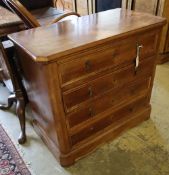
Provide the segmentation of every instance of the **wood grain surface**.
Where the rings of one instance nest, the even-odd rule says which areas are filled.
[[[62,166],[68,166],[74,163],[77,159],[81,158],[98,147],[101,144],[114,138],[126,130],[135,126],[145,120],[149,119],[151,110],[150,101],[154,78],[161,31],[163,26],[167,22],[163,18],[137,12],[126,10],[117,9],[82,17],[76,20],[63,22],[46,27],[41,27],[10,35],[10,39],[14,41],[18,57],[22,66],[23,81],[26,88],[32,110],[34,127]]]
[[[9,38],[19,45],[36,61],[44,62],[48,61],[52,61],[61,56],[66,55],[75,51],[79,51],[85,48],[89,48],[98,44],[100,44],[106,41],[109,41],[118,37],[123,36],[127,33],[130,34],[137,31],[140,31],[144,28],[142,27],[149,28],[165,24],[165,21],[163,18],[137,12],[133,12],[129,10],[115,9],[87,16],[83,16],[79,18],[72,21],[65,21],[61,23],[51,25],[51,26],[28,30],[29,31],[9,35]],[[26,37],[29,36],[29,40],[25,40]]]

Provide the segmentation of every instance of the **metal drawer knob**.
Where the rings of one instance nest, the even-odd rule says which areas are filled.
[[[93,131],[94,129],[94,127],[90,127],[90,130]]]
[[[88,111],[89,111],[89,115],[90,117],[94,116],[94,112],[92,108],[90,107]]]
[[[113,99],[111,101],[113,105],[115,103],[115,99]]]
[[[134,110],[131,106],[129,109],[130,112],[133,112]]]
[[[89,97],[92,97],[93,95],[92,87],[89,87],[88,89],[88,93]]]
[[[92,66],[91,61],[90,62],[89,60],[85,62],[85,68],[86,72],[90,71]]]
[[[113,58],[117,56],[117,52],[116,54],[115,50],[112,54],[112,56]]]

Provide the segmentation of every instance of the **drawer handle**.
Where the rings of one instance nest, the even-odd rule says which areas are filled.
[[[90,130],[93,131],[94,129],[94,127],[90,127]]]
[[[117,53],[114,51],[112,55],[113,58],[116,57]]]
[[[129,111],[132,112],[135,110],[131,107],[130,109],[129,107]]]
[[[85,68],[86,72],[90,71],[92,66],[91,62],[89,60],[85,62]]]
[[[93,92],[91,87],[88,88],[88,93],[89,97],[92,97],[93,96]]]
[[[135,61],[135,72],[137,72],[139,66],[140,60],[140,51],[142,47],[143,49],[143,46],[142,45],[138,45],[137,43],[137,55]]]
[[[90,106],[89,111],[89,115],[90,117],[94,116],[94,112],[92,108]]]
[[[115,99],[113,99],[111,101],[113,105],[115,103]]]

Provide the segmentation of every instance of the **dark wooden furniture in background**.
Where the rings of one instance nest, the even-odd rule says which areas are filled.
[[[3,1],[13,12],[17,14],[20,19],[22,20],[26,27],[30,29],[31,28],[39,27],[41,26],[40,24],[32,14],[17,0],[3,0]],[[57,16],[57,18],[53,20],[46,24],[47,25],[49,25],[57,22],[61,20],[66,17],[70,16],[75,15],[79,17],[81,15],[79,15],[75,12],[70,12],[68,13],[64,13],[66,14],[60,13],[61,14]]]
[[[95,2],[95,7],[96,5],[95,10],[95,12],[105,11],[106,10],[118,8],[121,8],[122,0],[103,0],[105,1],[101,0],[94,0]]]
[[[153,83],[156,64],[156,58],[158,53],[160,34],[165,21],[163,18],[137,12],[133,12],[129,10],[117,9],[82,17],[73,22],[65,21],[52,25],[29,30],[9,35],[9,37],[15,44],[17,54],[20,59],[23,70],[23,75],[24,83],[32,109],[34,127],[55,156],[60,162],[62,166],[67,166],[73,164],[75,160],[85,155],[102,143],[112,139],[124,131],[136,125],[145,120],[149,119],[151,109],[150,100]]]
[[[28,25],[25,27],[23,23],[24,22],[20,20],[18,16],[14,14],[7,9],[1,6],[0,7],[0,37],[2,41],[2,38],[6,37],[7,34],[23,30],[27,29],[25,28],[36,27],[42,25],[49,24],[53,22],[56,22],[62,18],[68,15],[72,15],[77,13],[69,13],[63,14],[63,11],[58,10],[55,8],[51,7],[51,6],[53,3],[53,0],[47,0],[43,1],[39,0],[35,1],[26,1],[22,0],[22,3],[29,9],[34,11],[31,11],[32,15],[19,3],[19,1],[9,1],[4,0],[4,4],[3,1],[0,1],[0,5],[1,5],[5,6],[5,3],[7,4],[6,6],[7,8],[8,3],[10,3],[17,7],[19,11],[18,14],[19,16],[20,14],[25,23],[27,19],[28,16],[28,20],[32,21],[32,25]],[[2,81],[2,77],[0,77],[0,81]],[[25,14],[27,16],[22,15],[21,13]],[[33,17],[34,15],[35,17],[35,18]]]
[[[4,83],[7,87],[11,93],[11,94],[8,98],[8,104],[6,105],[0,105],[0,109],[6,110],[12,106],[13,102],[16,102],[16,112],[20,122],[21,128],[21,133],[19,137],[18,142],[22,144],[26,141],[25,124],[25,106],[27,102],[27,99],[26,94],[22,85],[20,77],[15,66],[14,67],[15,63],[13,56],[14,56],[14,47],[12,43],[8,40],[7,42],[6,37],[7,34],[22,30],[25,28],[19,18],[14,14],[5,8],[1,6],[0,7],[0,58],[0,81]]]
[[[25,6],[38,21],[41,25],[46,24],[52,21],[58,17],[58,16],[62,15],[63,11],[58,10],[55,8],[51,6],[53,1],[51,0],[45,0],[49,2],[44,4],[44,1],[38,0],[35,1],[24,1],[22,2]],[[1,17],[0,24],[0,37],[6,36],[7,34],[26,29],[23,23],[19,18],[19,17],[11,12],[7,9],[1,6],[0,7],[0,19]],[[1,3],[1,5],[5,6],[5,5],[2,0]],[[39,4],[36,3],[39,2]],[[28,3],[25,3],[26,2]],[[45,5],[47,6],[44,6]]]
[[[163,29],[160,45],[160,50],[159,54],[158,63],[164,63],[167,61],[169,61],[169,0],[148,0],[150,1],[144,0],[123,0],[123,7],[125,7],[129,9],[132,9],[136,11],[144,12],[149,13],[151,14],[165,17],[167,19],[167,23]]]
[[[165,17],[167,19],[167,23],[163,29],[161,40],[160,47],[160,55],[158,60],[159,64],[160,62],[161,64],[166,62],[169,61],[169,0],[163,0],[165,1],[160,0],[159,2],[158,9],[158,13],[157,15]]]
[[[11,80],[12,82],[13,93],[8,97],[8,104],[6,105],[0,105],[0,109],[6,110],[10,108],[13,104],[15,101],[16,103],[16,113],[19,119],[21,128],[21,133],[19,137],[18,142],[21,144],[25,143],[26,139],[25,126],[25,108],[27,101],[27,97],[24,89],[22,85],[21,78],[17,69],[16,63],[13,56],[14,54],[14,50],[13,43],[10,41],[0,42],[0,74],[3,79],[4,82],[9,81]]]
[[[0,71],[1,69],[0,74],[1,80],[8,89],[10,92],[11,94],[14,91],[13,86],[11,80],[11,79],[8,68],[9,67],[9,63],[7,66],[5,58],[6,60],[7,57],[12,58],[12,57],[14,54],[14,48],[10,41],[9,40],[5,42],[1,42],[0,55]],[[4,56],[5,53],[5,57]]]
[[[0,7],[0,20],[1,18],[0,23],[0,37],[3,37],[10,33],[16,32],[24,29],[23,23],[21,21],[17,16],[5,8],[1,6]]]
[[[19,17],[18,17],[7,9],[1,6],[0,7],[0,14],[2,19],[0,22],[0,40],[2,40],[3,41],[7,34],[26,29],[31,28],[38,27],[47,23],[54,23],[64,18],[65,17],[72,15],[78,15],[77,13],[71,12],[64,14],[63,15],[63,11],[60,11],[55,8],[49,7],[47,6],[52,5],[53,0],[49,0],[41,1],[42,4],[38,4],[36,0],[34,3],[34,7],[30,0],[28,4],[22,3],[27,7],[29,7],[29,9],[35,9],[39,7],[46,7],[44,8],[38,9],[33,11],[33,13],[37,18],[39,20],[36,20],[19,1],[8,0],[4,0],[4,4],[18,15]],[[16,111],[18,116],[20,120],[22,132],[19,139],[18,138],[19,143],[23,143],[26,141],[25,126],[25,115],[26,93],[24,93],[24,89],[23,89],[21,81],[19,78],[19,73],[15,72],[17,68],[13,66],[13,56],[14,54],[8,51],[13,49],[13,46],[5,47],[5,51],[3,48],[3,44],[1,44],[0,67],[0,81],[3,81],[6,85],[12,94],[8,98],[8,106],[0,105],[0,109],[7,109],[11,107],[14,101],[16,101],[17,105],[16,106]],[[3,42],[6,43],[10,43],[8,40],[7,42]],[[24,21],[22,21],[18,18],[20,18]],[[7,63],[9,60],[9,64]],[[8,53],[10,54],[5,54]]]

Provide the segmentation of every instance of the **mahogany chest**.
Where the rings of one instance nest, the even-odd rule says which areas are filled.
[[[163,18],[137,12],[133,12],[129,10],[115,9],[87,16],[80,17],[71,21],[66,21],[46,27],[42,27],[21,32],[9,35],[9,38],[14,42],[22,67],[24,83],[32,109],[34,127],[51,151],[60,162],[62,166],[67,166],[72,164],[78,159],[95,149],[99,145],[114,138],[126,130],[135,126],[141,122],[149,118],[151,109],[150,100],[153,83],[159,44],[161,30],[166,21]]]

